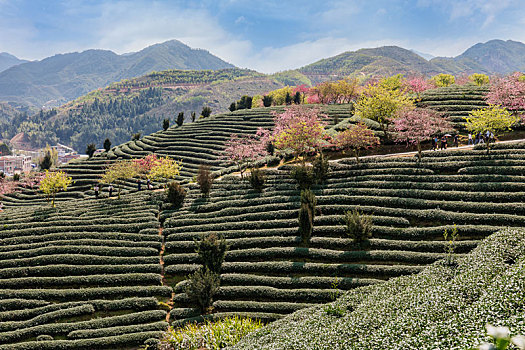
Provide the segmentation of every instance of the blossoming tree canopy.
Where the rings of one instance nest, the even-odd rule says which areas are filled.
[[[148,174],[148,178],[152,180],[160,180],[164,179],[165,180],[172,179],[179,175],[180,171],[182,167],[182,161],[177,161],[170,158],[166,156],[167,157],[161,157],[157,158],[153,165],[150,169]]]
[[[385,87],[380,81],[379,83],[371,84],[366,88],[355,106],[356,114],[362,118],[366,118],[377,121],[380,125],[382,130],[386,131],[388,124],[396,117],[398,110],[409,108],[414,108],[413,100],[404,94],[403,89],[397,89],[393,90]]]
[[[403,110],[398,113],[398,117],[393,120],[393,128],[395,132],[394,137],[395,141],[400,142],[409,142],[417,145],[419,160],[421,157],[421,142],[428,140],[433,136],[441,132],[445,132],[453,129],[452,125],[437,112],[430,109],[416,108]]]
[[[525,84],[524,75],[518,72],[504,78],[494,79],[490,85],[490,89],[486,97],[488,103],[492,105],[501,105],[513,113],[518,114],[525,110]]]
[[[262,158],[268,154],[267,149],[267,145],[269,141],[269,131],[259,128],[255,135],[244,135],[240,136],[236,134],[232,134],[230,138],[226,143],[226,147],[224,153],[225,158],[231,162],[236,164],[238,166],[242,179],[245,166]]]
[[[40,183],[39,187],[42,192],[48,196],[52,196],[52,201],[51,203],[52,207],[55,207],[55,196],[60,190],[67,191],[67,187],[72,183],[72,178],[62,171],[57,171],[51,172],[46,170],[45,174]]]
[[[118,198],[120,198],[121,189],[120,184],[121,180],[131,179],[139,174],[139,169],[137,165],[134,160],[120,160],[110,165],[106,170],[99,182],[106,184],[111,184],[116,183],[118,186]]]
[[[274,122],[275,126],[272,138],[277,149],[281,150],[290,149],[296,158],[309,152],[315,152],[320,149],[323,143],[323,136],[325,132],[325,122],[320,119],[325,115],[319,116],[318,108],[307,108],[299,106],[290,106],[285,112],[278,114],[275,113]]]
[[[379,138],[374,135],[373,131],[368,128],[365,124],[361,123],[357,124],[349,125],[349,128],[337,134],[335,138],[335,145],[339,148],[346,150],[353,150],[357,162],[359,163],[359,154],[360,150],[370,148],[376,146],[380,144]]]
[[[494,134],[496,136],[500,133],[506,131],[511,130],[512,126],[519,122],[520,118],[510,112],[504,107],[497,105],[491,105],[487,108],[483,109],[473,110],[466,119],[466,129],[475,134],[480,133],[484,134],[487,132]],[[490,137],[486,139],[487,149],[487,153],[489,152],[491,139]]]
[[[404,89],[409,92],[415,94],[416,94],[417,98],[419,99],[421,93],[429,89],[433,88],[433,87],[425,78],[415,76],[417,77],[412,77],[408,78],[403,81],[403,85]]]

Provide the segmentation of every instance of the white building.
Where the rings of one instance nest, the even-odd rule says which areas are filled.
[[[9,176],[11,176],[15,174],[28,173],[32,170],[31,161],[31,157],[24,155],[20,155],[18,156],[4,156],[0,157],[0,171]]]

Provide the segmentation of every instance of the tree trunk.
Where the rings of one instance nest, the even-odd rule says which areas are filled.
[[[53,192],[52,201],[52,208],[55,208],[55,192]]]
[[[421,161],[422,154],[421,145],[419,141],[417,143],[418,156],[418,160]]]
[[[360,162],[359,155],[359,151],[356,149],[354,149],[354,152],[356,159],[357,164],[361,163]]]

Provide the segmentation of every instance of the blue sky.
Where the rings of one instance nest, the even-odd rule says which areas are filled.
[[[289,1],[285,0],[251,1],[246,0],[154,1],[138,0],[134,1],[82,0],[55,1],[51,0],[0,0],[0,52],[5,51],[25,59],[40,59],[58,53],[80,51],[91,48],[109,49],[117,53],[137,51],[149,45],[175,38],[193,47],[203,48],[235,65],[269,73],[294,68],[350,50],[387,45],[396,45],[437,56],[456,56],[475,43],[496,39],[525,41],[525,9],[521,0],[361,0]]]

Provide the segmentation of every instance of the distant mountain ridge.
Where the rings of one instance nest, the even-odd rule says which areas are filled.
[[[6,52],[0,52],[0,72],[1,72],[10,68],[17,65],[28,62],[29,61],[20,59],[13,55]]]
[[[329,58],[323,59],[298,69],[303,74],[314,82],[318,82],[348,76],[364,76],[391,75],[401,73],[406,75],[413,73],[428,76],[440,73],[459,74],[483,73],[492,74],[507,74],[512,72],[525,70],[525,44],[515,41],[492,40],[485,43],[479,43],[471,47],[459,56],[453,57],[435,57],[427,60],[414,51],[395,46],[386,46],[345,52]]]
[[[50,101],[54,101],[53,105],[60,105],[83,95],[95,89],[106,86],[110,83],[143,75],[150,72],[171,69],[205,70],[214,70],[235,67],[204,50],[198,49],[193,49],[177,40],[172,40],[159,44],[155,44],[135,53],[124,55],[118,55],[111,51],[105,50],[89,50],[78,53],[59,54],[42,60],[20,64],[12,67],[0,73],[0,101],[5,101],[29,104],[39,108]]]

